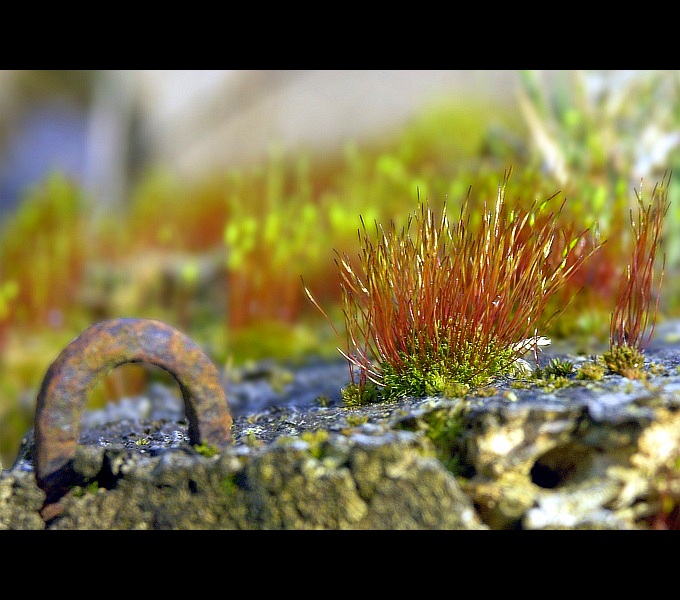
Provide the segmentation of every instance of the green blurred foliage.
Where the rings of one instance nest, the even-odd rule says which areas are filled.
[[[529,165],[539,168],[546,178],[555,181],[567,194],[578,198],[577,204],[570,201],[572,211],[585,213],[598,221],[602,235],[618,248],[607,250],[614,261],[617,254],[623,258],[629,250],[632,232],[629,227],[629,210],[637,211],[636,188],[645,198],[668,171],[677,171],[680,159],[680,70],[590,71],[560,71],[550,86],[542,71],[520,71],[522,84],[517,98],[529,132],[523,143],[528,147]],[[680,180],[671,177],[669,193],[672,205],[665,222],[665,232],[677,231],[680,226]],[[680,269],[680,235],[665,235],[663,247],[668,271],[675,272]],[[666,311],[677,311],[680,307],[677,294],[665,294],[662,302]]]
[[[81,192],[76,185],[57,172],[47,177],[45,181],[28,192],[14,214],[3,223],[0,229],[0,258],[3,296],[5,301],[0,316],[6,322],[11,322],[27,327],[42,327],[62,318],[62,313],[73,308],[76,288],[86,260],[88,236],[85,228],[87,213]]]

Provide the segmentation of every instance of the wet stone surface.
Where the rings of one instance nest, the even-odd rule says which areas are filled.
[[[376,422],[388,418],[396,411],[402,411],[426,401],[421,399],[405,399],[399,402],[380,404],[354,409],[343,407],[340,390],[351,381],[345,361],[319,362],[296,368],[284,367],[269,360],[243,369],[225,385],[230,408],[233,417],[232,436],[235,444],[263,445],[272,442],[280,436],[297,436],[307,430],[327,429],[331,431],[340,431],[348,426],[347,418],[360,413],[363,420]],[[156,454],[167,448],[176,448],[189,443],[182,399],[177,390],[171,386],[155,383],[144,396],[130,398],[123,398],[98,410],[85,411],[81,418],[80,445],[124,448],[142,454]],[[22,450],[15,463],[15,467],[32,469],[30,454],[32,435],[30,431],[22,443]]]
[[[339,431],[347,427],[347,419],[359,415],[365,423],[385,424],[422,406],[448,400],[435,398],[408,398],[360,407],[349,408],[343,405],[340,392],[350,381],[347,365],[344,360],[331,362],[319,361],[299,367],[289,367],[269,361],[250,366],[235,374],[225,386],[233,420],[232,436],[237,444],[256,440],[266,445],[282,435],[297,435],[308,430],[324,429]],[[607,375],[600,381],[577,381],[574,375],[569,376],[572,386],[553,389],[548,386],[536,386],[521,390],[509,380],[494,382],[495,394],[468,397],[470,414],[491,413],[501,410],[511,413],[532,410],[567,412],[584,409],[593,419],[613,423],[634,419],[652,419],[659,406],[680,407],[680,344],[667,343],[661,338],[646,351],[646,365],[656,364],[658,374],[650,375],[647,381],[630,380],[614,374]],[[119,445],[143,453],[151,453],[189,441],[181,396],[175,387],[154,382],[144,396],[120,399],[99,410],[84,411],[81,419],[80,445]],[[544,366],[554,357],[570,360],[576,368],[593,357],[546,350],[539,357],[539,365]],[[138,443],[143,438],[149,443]]]

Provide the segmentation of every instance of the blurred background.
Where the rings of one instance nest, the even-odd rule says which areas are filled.
[[[32,424],[37,391],[46,369],[59,351],[92,322],[124,315],[157,318],[173,323],[197,341],[223,370],[270,358],[292,364],[311,359],[338,359],[338,341],[328,323],[305,296],[302,279],[340,329],[343,323],[334,251],[356,255],[358,220],[403,223],[422,197],[438,210],[446,199],[450,214],[455,216],[470,187],[472,203],[493,199],[506,168],[513,167],[509,196],[533,201],[560,193],[567,201],[562,216],[566,229],[597,227],[607,243],[591,266],[557,302],[584,288],[547,335],[606,341],[615,283],[630,254],[629,210],[637,208],[636,189],[648,199],[655,183],[677,166],[680,137],[680,71],[287,70],[158,71],[0,70],[0,460],[8,469],[23,434]],[[663,250],[667,258],[660,318],[677,316],[675,284],[680,254],[678,184],[671,180]],[[90,399],[93,406],[142,392],[152,375],[141,366],[125,365],[106,377]]]

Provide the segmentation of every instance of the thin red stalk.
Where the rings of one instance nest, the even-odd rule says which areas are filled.
[[[665,256],[663,257],[655,294],[654,289],[654,269],[657,254],[661,244],[661,236],[664,220],[669,208],[668,193],[670,182],[670,175],[664,175],[662,181],[654,186],[649,204],[645,205],[642,198],[642,192],[635,191],[638,205],[636,222],[630,210],[630,223],[633,234],[633,244],[631,260],[620,277],[615,304],[610,321],[610,348],[619,345],[627,345],[643,350],[647,347],[654,331],[665,265]]]
[[[408,220],[407,226],[399,232],[393,222],[385,229],[376,223],[376,244],[370,240],[364,221],[358,235],[362,250],[359,257],[359,269],[355,270],[347,256],[336,262],[340,271],[348,349],[341,352],[359,373],[359,382],[370,380],[380,384],[381,365],[387,363],[397,372],[404,367],[404,360],[416,357],[425,368],[430,352],[444,342],[454,364],[469,360],[474,373],[485,371],[499,351],[534,335],[549,297],[562,287],[597,247],[573,257],[572,251],[583,233],[571,239],[564,237],[563,255],[554,260],[554,241],[562,234],[557,222],[560,211],[544,215],[547,202],[523,212],[518,206],[509,211],[505,205],[505,186],[511,174],[507,171],[492,211],[484,207],[481,224],[471,229],[468,197],[463,204],[458,222],[451,226],[446,217],[446,204],[438,224],[426,204]]]

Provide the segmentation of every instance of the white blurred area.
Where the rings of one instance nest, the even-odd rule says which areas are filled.
[[[480,70],[161,70],[57,71],[0,70],[0,209],[13,207],[27,186],[40,181],[49,170],[63,170],[79,180],[102,207],[114,208],[122,203],[136,178],[149,167],[160,166],[189,181],[218,170],[260,161],[274,144],[284,151],[309,150],[315,153],[332,153],[348,140],[362,142],[392,130],[435,101],[482,98],[496,100],[507,107],[513,101],[518,71]]]
[[[190,175],[207,169],[259,159],[273,141],[291,151],[301,147],[314,148],[319,151],[332,150],[349,139],[362,140],[377,136],[401,123],[436,99],[495,95],[502,101],[512,98],[513,71],[377,70],[319,70],[313,71],[147,71],[137,73],[144,85],[146,133],[158,158]]]

